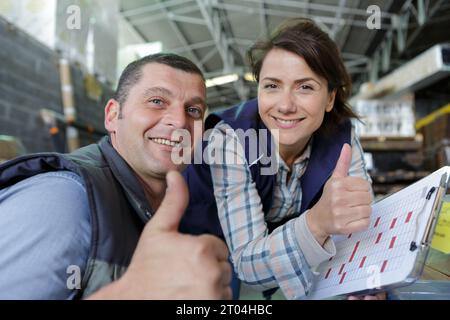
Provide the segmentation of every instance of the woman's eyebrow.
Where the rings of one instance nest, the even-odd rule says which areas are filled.
[[[308,81],[312,81],[316,82],[319,86],[322,86],[321,82],[318,80],[312,77],[307,77],[303,78],[297,79],[293,82],[297,84],[303,83]],[[278,78],[270,77],[265,77],[260,81],[270,81],[278,83],[280,83],[283,81],[279,79]]]
[[[280,79],[271,77],[263,77],[265,78],[261,79],[261,81],[267,81],[278,82],[276,83],[282,82]]]
[[[321,82],[318,80],[312,77],[305,77],[307,78],[303,78],[295,80],[294,82],[297,84],[303,83],[309,81],[313,81],[317,83],[318,85],[322,86]]]

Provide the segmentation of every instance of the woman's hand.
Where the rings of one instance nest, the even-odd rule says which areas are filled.
[[[348,144],[344,144],[333,174],[325,184],[321,198],[307,213],[306,220],[311,231],[318,242],[322,245],[331,234],[348,234],[366,229],[368,228],[370,221],[372,196],[370,183],[363,178],[355,177],[349,177],[348,172],[351,162],[351,148]]]

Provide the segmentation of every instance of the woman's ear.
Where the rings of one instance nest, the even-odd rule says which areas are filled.
[[[105,115],[104,125],[108,132],[115,132],[117,124],[116,123],[120,115],[120,106],[119,102],[114,99],[110,99],[107,103],[105,107],[104,113]]]
[[[328,94],[328,99],[326,109],[325,107],[326,112],[330,112],[333,109],[336,95],[337,91],[335,88],[333,91]]]

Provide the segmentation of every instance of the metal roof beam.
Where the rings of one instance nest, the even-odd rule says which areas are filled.
[[[191,44],[189,45],[178,47],[179,48],[169,49],[174,53],[180,53],[188,51],[191,51],[195,49],[199,49],[215,45],[215,42],[212,40],[209,40],[201,42]]]
[[[343,11],[343,9],[346,5],[347,1],[345,0],[339,0],[339,4],[335,17],[337,21],[341,20]],[[339,25],[336,23],[334,23],[330,33],[330,37],[334,40],[335,40],[337,33],[342,26],[343,25]]]
[[[144,14],[145,13],[149,13],[165,9],[168,9],[169,7],[188,3],[192,1],[193,0],[167,0],[167,1],[155,3],[155,4],[137,7],[132,9],[120,11],[124,17],[132,17],[138,15]]]
[[[168,10],[164,11],[163,9],[163,12],[158,14],[147,16],[143,18],[135,19],[130,20],[133,24],[137,26],[162,20],[166,20],[168,17]],[[189,14],[187,13],[197,12],[198,10],[198,6],[196,5],[192,5],[194,6],[189,6],[169,11],[174,14],[178,15]]]
[[[408,38],[406,43],[406,47],[410,46],[412,43],[418,36],[423,29],[432,18],[437,12],[440,8],[445,0],[441,0],[433,1],[433,6],[429,8],[428,12],[420,12],[420,10],[424,10],[425,11],[425,6],[424,8],[423,4],[421,9],[420,6],[421,1],[419,0],[419,11],[418,20],[419,26]]]
[[[229,41],[226,34],[222,29],[219,15],[217,11],[213,6],[213,1],[207,0],[197,0],[197,4],[215,43],[218,51],[223,63],[223,73],[230,73],[231,70],[236,69],[233,53],[231,51],[229,45]],[[248,99],[248,91],[246,87],[241,83],[242,79],[240,76],[241,80],[233,83],[233,85],[240,99],[244,100],[243,101]],[[242,71],[237,74],[242,75]],[[218,1],[214,1],[215,5]]]
[[[261,9],[258,7],[253,8],[241,5],[222,3],[217,3],[213,5],[214,8],[237,12],[242,13],[246,13],[249,15],[261,14]],[[336,17],[326,16],[313,15],[309,15],[305,17],[307,17],[319,23],[326,23],[331,25],[335,24],[342,25],[348,24],[345,18],[336,19]],[[264,10],[267,15],[271,15],[276,16],[290,18],[296,18],[300,15],[295,12],[283,10],[278,10],[266,8]],[[367,29],[366,19],[367,13],[365,19],[354,20],[350,21],[351,25]],[[382,23],[381,27],[385,29],[389,29],[392,25],[389,23]]]
[[[269,32],[267,16],[265,9],[266,9],[265,1],[263,0],[260,3],[260,12],[259,16],[260,20],[260,26],[262,33],[263,37],[267,38],[269,36],[270,32]]]
[[[171,12],[170,11],[167,15],[169,19],[179,22],[190,23],[190,24],[205,25],[205,21],[202,19],[186,16],[177,15]]]
[[[182,45],[187,47],[188,45],[189,47],[189,42],[181,31],[176,22],[172,20],[168,21]],[[190,54],[191,52],[193,62],[195,63],[202,72],[203,73],[205,78],[206,78],[206,71],[203,65],[200,61],[196,53],[191,49],[189,50]],[[165,8],[161,9],[167,13],[168,9],[164,7]],[[163,0],[158,0],[161,1]],[[213,89],[216,90],[218,89]]]
[[[366,10],[356,8],[352,8],[343,6],[339,6],[323,4],[307,2],[300,1],[284,0],[265,0],[267,4],[271,5],[284,6],[294,8],[314,10],[319,11],[331,13],[335,13],[339,10],[341,10],[343,14],[350,14],[367,18],[367,14]],[[382,11],[381,14],[382,18],[389,18],[393,15],[388,12]],[[261,0],[245,0],[243,2],[257,3]]]
[[[417,8],[414,5],[413,0],[408,0],[403,5],[399,13],[392,16],[392,29],[387,32],[385,37],[374,51],[369,76],[370,80],[374,82],[378,80],[380,70],[385,72],[389,70],[392,52],[391,45],[395,41],[398,53],[401,54],[408,48],[419,35],[423,29],[438,11],[442,6],[445,0],[439,0],[428,3],[425,3],[420,0],[416,0]],[[407,35],[412,23],[410,17],[413,16],[419,24],[412,34]],[[422,12],[422,10],[428,10],[428,12]],[[396,33],[396,37],[394,37],[394,30]],[[429,6],[432,2],[434,6]],[[422,19],[425,15],[425,20]]]
[[[230,69],[234,68],[234,59],[229,49],[227,36],[222,30],[217,11],[214,10],[209,0],[197,0],[197,4],[209,30],[215,43],[217,47],[223,62],[224,72],[229,72]]]
[[[216,46],[215,46],[205,54],[200,61],[201,64],[203,65],[208,61],[216,54],[218,50]]]
[[[344,29],[342,33],[341,39],[339,47],[342,51],[343,50],[348,40],[350,33],[351,29],[351,25],[347,25]],[[354,18],[353,14],[352,16],[351,14],[348,18],[347,16],[347,21],[352,21]],[[355,4],[355,7],[359,7],[360,5],[360,0],[357,0]]]

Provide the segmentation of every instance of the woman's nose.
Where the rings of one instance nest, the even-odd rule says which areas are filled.
[[[285,92],[287,93],[283,93],[278,105],[278,110],[279,112],[284,114],[287,113],[292,113],[296,112],[297,108],[296,107],[295,102],[290,92]]]

